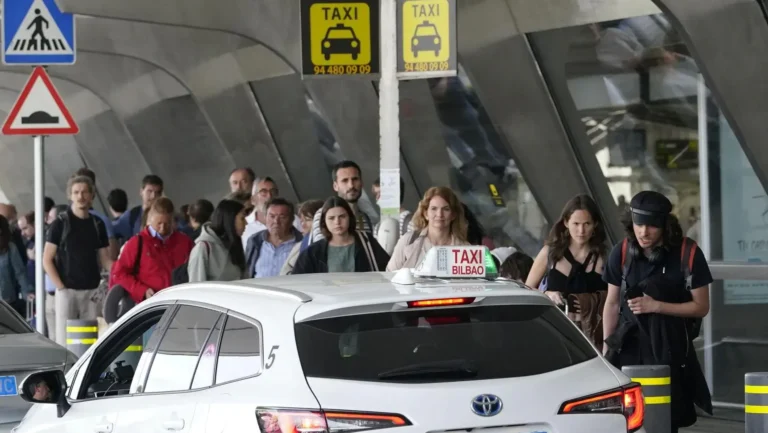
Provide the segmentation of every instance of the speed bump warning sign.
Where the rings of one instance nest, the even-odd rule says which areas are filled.
[[[375,0],[338,0],[334,1],[302,0],[302,58],[303,75],[313,76],[332,75],[370,75],[379,73],[379,2]]]
[[[457,63],[456,36],[456,0],[398,0],[398,43],[400,55],[398,61],[398,77],[403,78],[420,78],[456,75]]]

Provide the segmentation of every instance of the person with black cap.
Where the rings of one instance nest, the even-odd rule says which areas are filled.
[[[628,365],[669,365],[671,372],[671,394],[672,432],[676,433],[678,428],[693,425],[697,418],[694,405],[712,414],[711,396],[691,341],[698,336],[701,319],[709,313],[709,285],[713,280],[704,255],[693,240],[684,237],[678,220],[672,213],[672,203],[663,195],[653,191],[642,191],[632,198],[625,224],[626,238],[613,248],[603,275],[604,281],[608,283],[608,294],[603,313],[604,353],[609,361],[617,367]]]

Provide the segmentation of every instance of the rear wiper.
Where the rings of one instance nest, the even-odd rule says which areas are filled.
[[[477,376],[478,371],[470,362],[463,360],[451,360],[447,361],[439,361],[422,363],[409,365],[386,371],[378,374],[378,378],[382,380],[408,378],[414,379],[439,378],[471,378]]]

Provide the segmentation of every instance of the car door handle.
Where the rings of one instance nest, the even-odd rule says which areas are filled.
[[[97,433],[111,433],[113,430],[113,424],[111,423],[101,423],[103,424],[98,424],[94,426],[94,432]]]
[[[166,421],[162,424],[163,428],[170,431],[178,431],[183,429],[185,424],[183,419],[173,419],[175,420],[170,420]]]

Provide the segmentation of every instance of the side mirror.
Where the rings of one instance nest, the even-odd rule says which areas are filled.
[[[56,404],[58,407],[58,416],[61,417],[67,412],[70,406],[66,398],[67,384],[65,376],[63,371],[59,369],[52,369],[35,372],[29,375],[22,382],[19,388],[19,396],[24,400],[31,403],[40,404]]]

